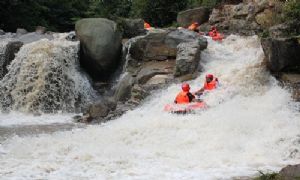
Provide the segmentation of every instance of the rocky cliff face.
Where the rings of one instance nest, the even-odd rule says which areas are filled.
[[[282,2],[278,1],[269,0],[257,1],[253,0],[249,0],[236,5],[224,5],[218,8],[213,9],[209,19],[209,25],[216,25],[222,32],[227,33],[236,33],[244,35],[252,35],[263,32],[263,29],[268,28],[277,23],[277,17],[275,16],[280,16],[282,6]]]

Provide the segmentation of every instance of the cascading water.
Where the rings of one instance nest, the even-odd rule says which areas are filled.
[[[24,45],[20,50],[8,68],[8,73],[0,82],[0,109],[8,111],[12,110],[24,112],[42,113],[44,112],[49,113],[61,111],[66,112],[74,112],[79,109],[79,110],[89,103],[93,97],[94,93],[88,80],[85,75],[80,72],[78,59],[79,41],[75,42],[67,41],[65,38],[67,34],[57,34],[55,40],[50,40],[44,39],[39,41]]]
[[[117,120],[104,124],[71,131],[33,137],[15,137],[4,141],[0,147],[0,176],[5,179],[129,179],[228,179],[239,176],[250,176],[255,174],[260,170],[277,170],[286,164],[299,162],[300,116],[297,106],[291,99],[289,92],[277,85],[277,81],[267,73],[263,65],[263,53],[257,37],[248,37],[230,36],[220,44],[209,40],[209,48],[202,53],[204,71],[203,75],[190,83],[194,90],[202,86],[205,73],[212,73],[216,75],[221,83],[221,87],[216,91],[206,94],[203,98],[210,107],[206,110],[195,114],[180,116],[166,113],[162,111],[164,105],[173,101],[175,96],[180,89],[180,84],[174,84],[164,91],[157,93],[139,108],[127,113]]]

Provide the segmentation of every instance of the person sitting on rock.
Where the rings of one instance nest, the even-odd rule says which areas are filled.
[[[197,22],[195,22],[191,24],[188,28],[188,29],[192,31],[199,32],[198,26],[199,28],[199,23]]]
[[[151,25],[145,21],[144,22],[144,29],[148,29],[147,30],[151,28]]]
[[[179,93],[178,94],[176,97],[175,101],[173,101],[177,104],[186,104],[192,102],[195,98],[195,97],[190,91],[190,87],[188,83],[183,83],[182,86],[182,91]]]
[[[199,90],[194,93],[194,94],[199,95],[203,94],[204,91],[211,91],[217,88],[219,84],[218,78],[214,77],[215,76],[211,74],[207,74],[206,77],[206,79],[203,87]]]

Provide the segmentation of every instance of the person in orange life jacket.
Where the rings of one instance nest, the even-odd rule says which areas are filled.
[[[198,26],[199,28],[199,23],[197,22],[195,22],[191,24],[188,28],[188,29],[192,31],[199,32]]]
[[[182,86],[182,92],[178,93],[178,95],[177,95],[175,100],[174,103],[179,104],[186,104],[192,102],[195,98],[195,96],[191,93],[190,92],[190,88],[189,84],[185,83],[183,83]]]
[[[145,21],[144,22],[144,28],[146,29],[150,29],[151,27],[151,25]]]
[[[208,35],[212,37],[217,35],[218,31],[217,33],[217,30],[215,26],[212,26],[210,32],[209,30]]]
[[[217,88],[219,83],[218,78],[216,78],[211,74],[207,74],[206,76],[206,80],[203,87],[201,89],[194,93],[194,94],[199,95],[203,94],[204,91],[209,91],[213,90]]]

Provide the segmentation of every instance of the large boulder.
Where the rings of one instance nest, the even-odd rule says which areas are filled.
[[[196,40],[200,37],[197,33],[187,30],[184,29],[180,30],[163,30],[159,29],[159,30],[150,31],[146,36],[138,38],[131,44],[130,53],[132,58],[133,58],[140,61],[145,60],[166,60],[171,58],[175,58],[177,54],[177,47],[180,43],[185,42],[191,42]]]
[[[7,72],[8,72],[7,67],[15,57],[15,55],[19,50],[23,44],[21,41],[15,40],[11,40],[13,41],[4,41],[0,43],[0,80],[4,77]]]
[[[146,34],[146,30],[144,28],[144,20],[142,19],[123,19],[121,23],[121,24],[123,31],[123,38],[132,38],[139,35],[142,35]]]
[[[300,33],[300,21],[287,21],[287,22],[273,26],[268,30],[269,34],[269,36],[273,38],[288,37],[292,35],[299,35]]]
[[[115,70],[120,59],[121,45],[121,34],[118,29],[116,23],[110,20],[101,18],[88,18],[77,21],[75,26],[76,34],[79,39],[81,43],[81,62],[82,66],[86,69],[91,76],[96,79],[105,79],[109,77],[111,73]]]
[[[196,41],[188,43],[182,43],[178,45],[178,51],[176,59],[176,63],[174,75],[177,77],[182,76],[189,74],[193,74],[197,69],[200,58],[200,54],[201,50],[199,43]]]
[[[210,13],[210,9],[206,7],[198,7],[200,8],[191,9],[184,11],[178,13],[177,20],[178,24],[182,27],[187,27],[194,22],[199,22],[197,23],[202,24],[208,21]]]
[[[300,69],[300,63],[299,59],[300,55],[300,47],[299,40],[296,36],[291,38],[265,38],[261,40],[262,45],[264,52],[266,56],[266,60],[268,68],[273,72],[287,71]]]
[[[295,180],[300,178],[300,164],[296,165],[290,165],[282,169],[279,173],[280,178],[283,180]]]
[[[1,28],[0,31],[0,35],[4,35],[5,33]]]

